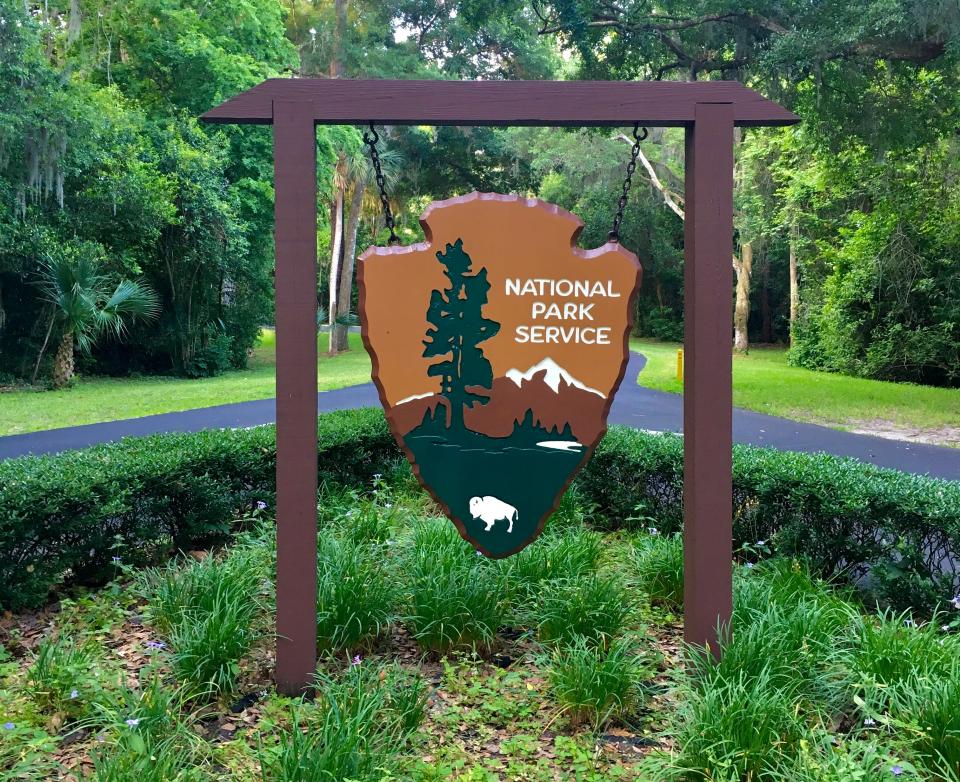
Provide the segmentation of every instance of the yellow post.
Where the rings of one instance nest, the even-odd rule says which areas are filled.
[[[676,368],[676,373],[677,381],[683,383],[684,365],[684,352],[683,348],[677,349]]]

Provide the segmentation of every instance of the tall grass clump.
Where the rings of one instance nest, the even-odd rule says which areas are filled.
[[[891,782],[900,778],[910,780],[919,778],[913,765],[873,740],[861,740],[845,741],[823,730],[812,731],[802,742],[796,755],[777,764],[776,770],[766,777],[773,782]]]
[[[355,666],[341,679],[317,677],[317,705],[295,707],[291,728],[280,732],[278,744],[268,749],[261,742],[259,751],[264,782],[329,782],[333,780],[350,780],[354,782],[376,782],[389,777],[396,767],[396,760],[423,718],[426,700],[423,682],[404,674],[396,668],[366,670],[364,663]]]
[[[546,642],[568,644],[578,637],[584,638],[595,645],[606,647],[626,629],[633,609],[631,595],[618,579],[608,575],[594,574],[575,580],[553,582],[543,590],[538,604],[533,612],[540,639]]]
[[[938,678],[915,676],[892,689],[888,699],[890,716],[883,721],[899,739],[906,738],[915,754],[917,763],[935,775],[960,782],[960,655],[958,655],[950,669]]]
[[[911,747],[915,761],[936,778],[960,780],[960,640],[954,635],[946,636],[941,632],[937,615],[928,623],[918,626],[909,615],[884,612],[877,616],[861,616],[851,629],[851,643],[838,657],[838,667],[843,672],[837,683],[854,723],[872,725]]]
[[[956,673],[956,664],[960,656],[960,643],[953,637],[944,637],[935,620],[918,627],[909,614],[896,614],[888,611],[875,616],[857,616],[851,625],[849,644],[837,655],[837,666],[843,672],[836,685],[842,689],[840,695],[850,703],[862,703],[865,716],[874,717],[888,708],[888,700],[899,689],[918,679],[933,682],[949,680]]]
[[[261,607],[257,598],[265,578],[262,553],[252,548],[243,548],[220,560],[211,556],[199,561],[188,560],[184,566],[174,563],[144,572],[139,579],[139,591],[147,597],[149,618],[170,643],[172,667],[179,681],[189,685],[197,692],[226,692],[234,688],[239,671],[239,661],[249,650],[254,638],[254,620]]]
[[[795,705],[795,692],[792,687],[776,687],[767,672],[762,670],[759,675],[743,673],[711,677],[696,687],[685,687],[680,694],[679,726],[676,735],[677,754],[669,763],[669,776],[687,780],[763,780],[794,756],[805,733],[805,724]]]
[[[318,557],[317,629],[318,644],[321,650],[351,649],[376,637],[386,628],[392,616],[396,597],[393,577],[384,566],[384,550],[381,546],[325,533],[319,538]]]
[[[34,660],[27,672],[30,693],[39,711],[50,715],[59,713],[69,719],[80,717],[99,693],[100,687],[102,650],[88,641],[78,641],[67,635],[59,634],[42,640],[38,646]]]
[[[676,611],[683,607],[684,573],[684,562],[683,543],[680,535],[665,536],[657,535],[646,535],[638,540],[631,553],[631,569],[639,587],[649,598],[652,603],[659,604]]]
[[[595,570],[603,549],[603,540],[600,534],[581,528],[572,527],[562,531],[551,531],[515,555],[497,562],[497,566],[511,593],[515,594],[517,602],[522,605],[534,599],[547,582],[558,580],[575,580]]]
[[[598,728],[612,718],[627,716],[639,702],[641,683],[652,673],[643,658],[631,651],[629,643],[623,639],[614,640],[608,649],[604,649],[582,636],[575,636],[569,643],[555,647],[552,651],[547,667],[547,676],[553,696],[574,727],[588,721]]]
[[[793,687],[797,696],[824,707],[829,705],[831,693],[827,677],[832,673],[834,657],[840,644],[846,625],[852,620],[853,610],[840,604],[823,603],[809,597],[792,604],[769,603],[763,608],[740,609],[734,619],[734,633],[724,641],[722,657],[718,662],[709,651],[691,650],[689,656],[693,686],[708,686],[713,679],[728,679],[738,674],[750,677],[765,676],[772,687]]]
[[[492,646],[497,629],[504,623],[511,595],[505,593],[504,582],[490,562],[479,556],[461,539],[453,526],[445,521],[422,522],[415,531],[411,548],[402,564],[407,586],[405,624],[422,648],[439,653],[468,648],[483,650]]]
[[[94,779],[98,782],[192,782],[209,778],[203,770],[206,758],[205,743],[195,731],[196,719],[191,709],[188,689],[167,687],[156,670],[147,668],[135,688],[122,683],[117,687],[105,690],[95,704],[88,725],[97,730],[102,748],[94,757]]]

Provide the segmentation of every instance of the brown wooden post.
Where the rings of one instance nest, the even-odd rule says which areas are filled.
[[[276,307],[277,532],[276,615],[277,644],[276,683],[282,693],[293,695],[307,687],[316,665],[317,359],[316,143],[313,105],[309,100],[273,102],[275,189]]]
[[[684,416],[684,584],[685,640],[690,644],[707,645],[717,654],[717,626],[729,623],[732,610],[732,242],[734,109],[730,103],[697,103],[694,122],[686,127],[685,198],[686,210],[684,292],[685,333]]]

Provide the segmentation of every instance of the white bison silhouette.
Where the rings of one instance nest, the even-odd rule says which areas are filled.
[[[509,522],[507,532],[512,534],[513,522],[518,519],[518,512],[516,508],[492,496],[473,496],[469,502],[470,513],[473,518],[482,520],[486,524],[484,531],[489,532],[496,521],[505,520]]]

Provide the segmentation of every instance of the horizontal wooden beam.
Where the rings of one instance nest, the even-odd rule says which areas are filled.
[[[322,124],[376,124],[404,125],[624,126],[634,122],[654,126],[683,126],[694,122],[697,103],[731,103],[736,126],[768,126],[789,125],[800,121],[796,115],[735,81],[668,82],[580,81],[480,81],[366,80],[289,78],[269,79],[203,114],[202,119],[209,122],[270,124],[273,120],[273,101],[312,103],[315,122]]]

